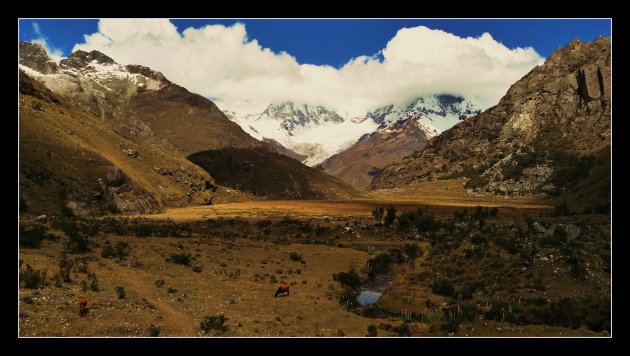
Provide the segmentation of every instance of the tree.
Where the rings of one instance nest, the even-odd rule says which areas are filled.
[[[389,226],[394,222],[396,218],[396,213],[397,211],[393,206],[389,206],[391,207],[387,208],[387,213],[385,217],[384,222],[385,226]]]
[[[379,207],[372,210],[372,215],[377,221],[378,225],[381,225],[384,213],[384,209],[383,207]]]

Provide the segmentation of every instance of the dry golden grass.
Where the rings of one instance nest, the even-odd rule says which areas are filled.
[[[376,321],[360,317],[341,308],[333,294],[334,284],[331,275],[362,263],[369,257],[364,252],[321,245],[277,245],[262,241],[195,238],[159,238],[113,237],[111,242],[126,241],[133,246],[132,256],[120,264],[111,259],[100,258],[100,247],[87,255],[99,258],[89,264],[89,270],[96,273],[101,291],[82,293],[79,281],[86,279],[84,274],[72,273],[73,282],[60,289],[51,285],[42,289],[40,294],[32,296],[34,304],[20,303],[20,310],[29,313],[28,317],[20,319],[20,336],[26,336],[147,336],[150,323],[159,326],[162,336],[192,336],[203,335],[198,325],[205,315],[223,314],[228,318],[229,336],[317,336],[334,336],[340,328],[346,335],[361,336],[366,334],[367,326]],[[37,269],[47,269],[49,276],[58,270],[56,259],[61,252],[61,243],[46,241],[40,250],[22,249],[20,258]],[[198,264],[203,267],[202,273],[194,273],[190,267],[166,262],[164,256],[181,251],[199,255],[191,265]],[[86,317],[79,317],[76,302],[80,295],[86,295],[90,311]],[[274,292],[280,282],[292,283],[290,296],[274,298]],[[306,264],[290,260],[289,253],[294,251],[302,254]],[[257,275],[275,275],[278,281],[274,284],[267,279],[256,281]],[[126,299],[117,299],[115,289],[119,285],[126,290]],[[158,279],[164,279],[165,285],[160,289],[153,283]],[[21,296],[33,295],[30,290],[21,289]],[[171,286],[177,289],[176,293],[169,294],[166,289]]]
[[[190,177],[190,181],[212,180],[207,172],[192,164],[184,158],[157,146],[127,139],[115,132],[109,124],[101,119],[76,109],[55,104],[27,95],[20,95],[20,162],[23,167],[35,167],[53,172],[55,178],[82,185],[84,189],[100,190],[97,179],[104,177],[103,167],[116,167],[121,169],[137,189],[148,193],[164,205],[183,206],[191,201],[187,194],[190,188],[184,183],[179,183],[171,176],[162,175],[156,172],[154,166],[178,170],[182,167],[194,173],[196,177]],[[39,185],[30,183],[22,175],[21,194],[33,207],[36,213],[55,212],[54,206],[64,203],[50,182]],[[210,192],[193,193],[192,201],[201,204]],[[129,157],[123,150],[132,149],[140,153],[139,158]],[[50,202],[46,202],[43,197],[47,197]]]
[[[508,199],[490,195],[480,197],[468,196],[463,187],[464,179],[456,179],[420,183],[412,185],[405,189],[380,190],[370,193],[367,198],[360,200],[336,201],[306,200],[271,200],[241,201],[234,203],[168,209],[161,214],[143,215],[143,217],[160,220],[171,219],[177,222],[195,221],[206,218],[233,217],[240,217],[245,219],[276,218],[286,216],[308,218],[317,218],[330,217],[372,219],[371,210],[377,207],[383,207],[394,206],[398,211],[429,207],[429,211],[439,218],[452,217],[455,211],[460,211],[467,207],[469,211],[478,205],[499,208],[499,215],[505,217],[520,217],[525,213],[538,213],[548,211],[554,207],[547,202],[542,202],[532,198],[514,198]]]

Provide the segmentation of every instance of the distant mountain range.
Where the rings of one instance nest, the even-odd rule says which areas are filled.
[[[282,152],[287,152],[289,156],[294,158],[303,157],[301,161],[307,165],[312,166],[321,162],[328,157],[349,146],[364,133],[371,132],[377,127],[371,122],[345,120],[336,112],[320,106],[315,106],[290,102],[271,103],[262,113],[239,116],[234,112],[226,110],[228,116],[252,136],[260,140],[272,140],[285,148]]]
[[[399,106],[390,105],[368,113],[364,116],[345,119],[334,111],[321,106],[314,106],[290,102],[272,103],[261,113],[240,116],[230,110],[225,110],[227,116],[240,125],[244,130],[260,140],[271,140],[283,146],[290,157],[297,158],[303,156],[302,162],[307,165],[314,166],[352,146],[361,138],[384,130],[403,120],[413,118],[426,134],[431,137],[455,124],[460,119],[478,112],[480,108],[476,102],[452,95],[428,95]],[[418,136],[420,146],[423,138]]]

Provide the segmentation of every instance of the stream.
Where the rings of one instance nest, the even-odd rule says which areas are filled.
[[[367,306],[376,303],[384,291],[392,286],[393,280],[393,272],[390,270],[389,272],[381,274],[377,274],[374,279],[362,284],[359,295],[357,296],[357,300],[359,304],[363,306]]]

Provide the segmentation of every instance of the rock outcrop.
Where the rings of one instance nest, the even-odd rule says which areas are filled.
[[[50,59],[42,45],[35,43],[21,41],[19,44],[19,63],[24,65],[44,74],[54,74],[58,69],[58,65]]]
[[[552,54],[543,65],[536,67],[512,86],[497,105],[477,115],[470,117],[429,141],[425,150],[385,167],[371,182],[369,189],[401,187],[416,181],[462,177],[470,178],[466,187],[506,195],[531,195],[546,194],[545,189],[557,195],[558,184],[564,184],[588,170],[588,155],[609,149],[611,130],[610,92],[611,84],[611,46],[609,38],[602,36],[591,42],[581,42],[577,39]]]

